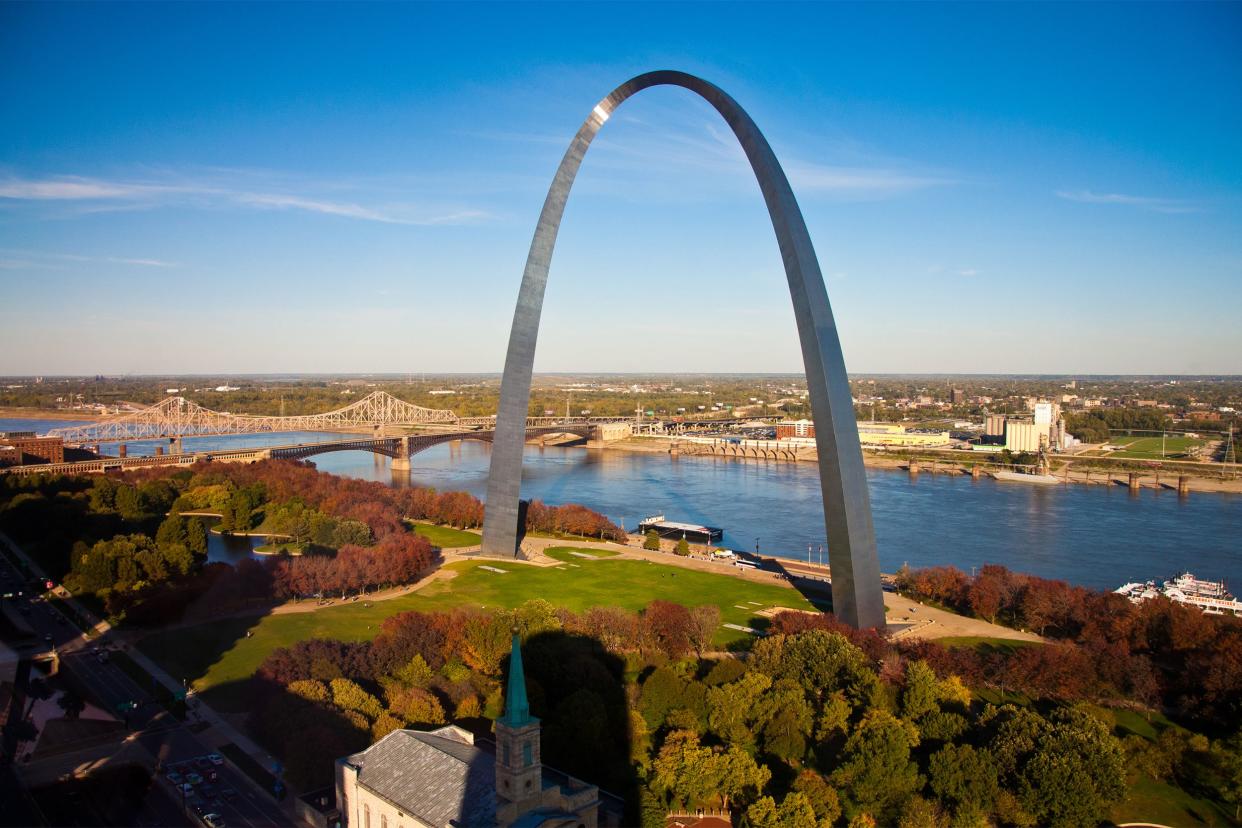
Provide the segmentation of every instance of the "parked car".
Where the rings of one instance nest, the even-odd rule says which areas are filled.
[[[203,823],[209,828],[225,828],[226,824],[222,816],[216,813],[210,813],[203,816]]]
[[[202,784],[204,780],[202,776],[197,773],[192,772],[186,775],[186,780],[190,785],[195,786]]]
[[[218,753],[209,753],[206,758],[214,765],[220,766],[224,764],[224,760],[222,756]]]
[[[185,783],[184,777],[179,773],[173,770],[169,770],[166,774],[166,777],[170,783],[178,787]]]

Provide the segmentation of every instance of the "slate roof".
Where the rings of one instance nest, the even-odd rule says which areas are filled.
[[[395,730],[366,750],[348,757],[345,762],[358,768],[358,783],[423,822],[436,826],[474,826],[495,824],[495,776],[494,757],[470,742],[471,737],[459,728],[449,726],[433,731]]]

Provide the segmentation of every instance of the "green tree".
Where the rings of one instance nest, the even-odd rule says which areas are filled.
[[[853,708],[868,704],[880,683],[865,653],[842,635],[816,630],[793,635],[775,635],[759,641],[752,651],[752,668],[778,679],[789,678],[799,682],[812,698],[818,700],[835,691],[841,690]]]
[[[923,717],[939,710],[939,682],[933,670],[924,660],[908,662],[905,677],[905,685],[901,693],[901,714],[903,718],[916,723]]]
[[[684,535],[678,542],[675,549],[675,554],[682,557],[690,556],[690,547]]]
[[[363,715],[370,720],[376,719],[383,712],[383,708],[378,699],[364,690],[357,683],[345,678],[333,678],[330,683],[333,704],[344,711],[355,711]]]
[[[765,766],[759,765],[749,753],[734,745],[723,753],[715,754],[714,759],[718,781],[717,793],[721,796],[723,807],[727,809],[735,802],[752,798],[767,785],[771,777],[771,771]]]
[[[896,824],[898,828],[948,828],[949,822],[948,818],[940,806],[919,796],[911,796],[902,807],[900,816]]]
[[[816,814],[806,796],[801,793],[795,791],[786,795],[777,811],[777,823],[783,828],[813,828],[816,824]]]
[[[660,538],[656,530],[652,529],[647,532],[643,546],[644,549],[656,551],[660,551]]]
[[[426,687],[430,682],[433,676],[433,672],[424,659],[421,654],[415,654],[410,661],[393,672],[393,677],[406,686],[415,687]]]
[[[330,699],[328,689],[322,681],[311,679],[291,681],[286,687],[287,692],[306,700],[321,703],[328,703]]]
[[[807,739],[811,734],[814,721],[814,714],[800,685],[790,679],[780,679],[772,685],[771,689],[757,700],[753,714],[761,736],[762,745],[765,751],[787,761],[801,760],[807,751]]]
[[[666,738],[661,749],[653,761],[650,783],[654,791],[665,796],[675,804],[686,807],[707,805],[718,794],[720,787],[720,767],[711,748],[702,746],[696,733],[688,731],[672,731]]]
[[[737,681],[708,689],[708,722],[710,729],[728,744],[749,745],[754,743],[756,736],[751,727],[757,713],[757,706],[772,684],[772,680],[762,673],[748,672]]]
[[[999,774],[995,758],[985,749],[976,749],[971,746],[949,744],[931,756],[928,765],[929,782],[932,789],[940,800],[956,808],[966,807],[978,811],[990,811],[999,792]]]
[[[752,828],[778,828],[778,810],[774,799],[768,795],[759,799],[748,807],[745,814],[745,824]]]
[[[838,794],[819,773],[809,770],[803,770],[795,780],[791,790],[801,794],[807,799],[821,825],[832,825],[839,819],[842,810]]]
[[[909,728],[887,711],[872,709],[846,741],[840,764],[832,774],[831,781],[845,796],[847,813],[856,814],[862,811],[882,819],[891,816],[903,801],[922,786],[923,782],[918,773],[918,766],[910,758],[911,748],[916,742]]]

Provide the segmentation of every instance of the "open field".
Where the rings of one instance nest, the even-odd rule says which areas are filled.
[[[435,581],[406,596],[369,604],[358,602],[314,612],[221,620],[146,636],[137,646],[174,676],[190,679],[208,703],[227,713],[246,710],[245,681],[273,649],[313,637],[362,640],[374,637],[386,617],[408,610],[435,611],[461,606],[512,607],[537,596],[576,611],[604,604],[638,610],[657,598],[690,605],[713,604],[721,608],[722,622],[760,628],[767,623],[757,612],[774,605],[808,610],[812,606],[798,592],[781,586],[642,561],[568,555],[568,547],[558,547],[571,561],[551,568],[518,563],[459,561],[443,567],[454,576]],[[726,646],[748,642],[749,634],[721,628],[715,643]],[[486,565],[505,570],[502,574],[481,568]],[[588,548],[579,550],[593,555],[601,550]]]
[[[1162,438],[1149,436],[1112,436],[1109,441],[1109,445],[1122,446],[1119,450],[1108,452],[1099,452],[1098,455],[1132,459],[1187,459],[1189,450],[1193,447],[1206,445],[1210,440],[1180,436],[1170,436],[1163,438],[1163,456],[1162,452]]]
[[[434,546],[441,548],[457,548],[475,546],[481,544],[481,535],[475,532],[460,530],[454,528],[424,523],[412,523],[411,526],[414,532],[424,537]]]

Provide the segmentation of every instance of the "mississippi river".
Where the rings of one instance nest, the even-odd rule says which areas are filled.
[[[987,563],[1098,588],[1114,588],[1127,581],[1169,576],[1183,569],[1205,578],[1223,579],[1242,592],[1242,496],[1198,493],[1180,499],[1175,492],[1147,490],[1132,494],[1123,486],[1035,486],[959,476],[925,474],[913,480],[903,471],[867,470],[883,571],[950,563],[966,571]],[[611,450],[526,447],[522,496],[552,503],[580,502],[633,529],[643,516],[663,513],[668,519],[724,527],[723,546],[793,558],[818,560],[825,533],[815,464],[731,460],[706,457],[669,458],[664,455]],[[445,490],[466,490],[480,497],[485,495],[490,445],[464,442],[438,446],[413,456],[409,482]],[[392,473],[389,459],[357,451],[316,456],[312,461],[324,471],[401,485],[406,476]],[[187,450],[227,446],[284,444],[336,438],[340,435],[292,434],[186,440]],[[0,420],[0,430],[24,428],[43,431],[56,422]],[[152,453],[132,443],[131,453]]]

